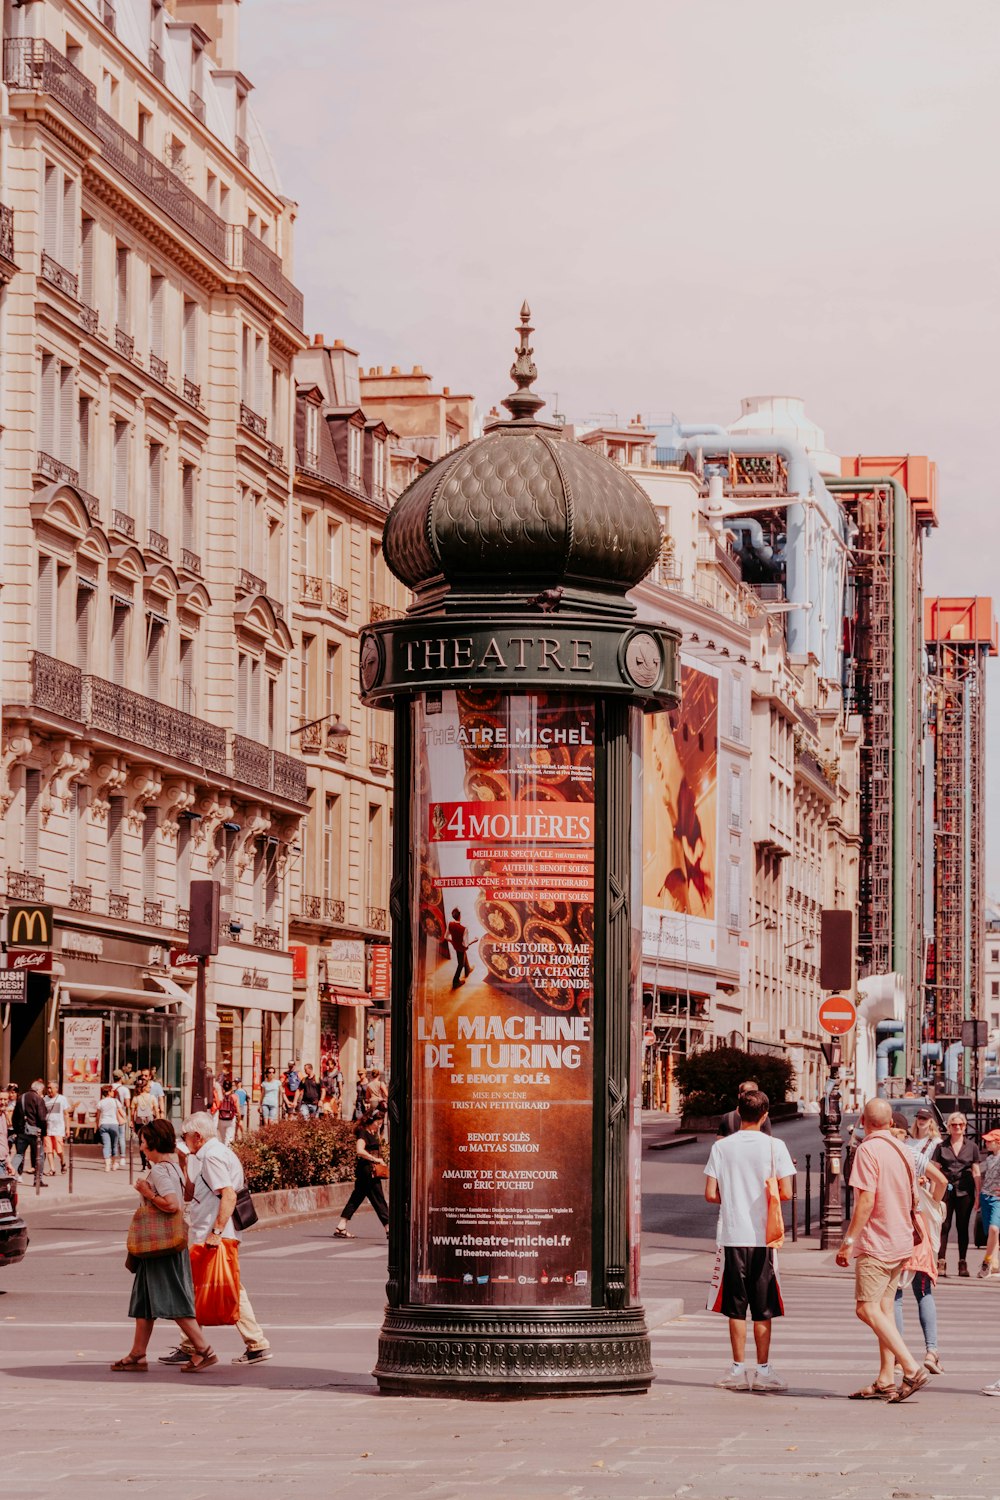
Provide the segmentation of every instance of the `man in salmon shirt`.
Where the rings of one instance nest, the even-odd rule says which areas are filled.
[[[929,1381],[929,1373],[914,1357],[895,1326],[893,1304],[902,1273],[914,1250],[911,1211],[915,1201],[914,1169],[906,1152],[891,1134],[892,1110],[887,1099],[869,1099],[863,1115],[865,1138],[856,1152],[849,1182],[855,1193],[855,1207],[848,1230],[836,1256],[836,1263],[845,1268],[855,1254],[856,1317],[872,1329],[878,1341],[880,1365],[876,1380],[850,1395],[853,1400],[883,1399],[892,1402],[904,1401]],[[894,1369],[897,1362],[904,1370],[901,1386],[895,1387]]]

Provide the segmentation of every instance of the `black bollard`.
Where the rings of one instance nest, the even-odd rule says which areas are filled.
[[[791,1237],[794,1244],[798,1238],[798,1186],[797,1159],[793,1158],[793,1165],[796,1169],[792,1176],[791,1223]]]
[[[811,1154],[807,1153],[805,1157],[805,1214],[804,1233],[805,1237],[811,1237]]]

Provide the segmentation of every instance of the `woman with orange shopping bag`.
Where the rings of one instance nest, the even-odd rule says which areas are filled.
[[[194,1293],[183,1209],[184,1181],[177,1159],[174,1127],[168,1120],[156,1119],[142,1125],[140,1132],[146,1157],[151,1164],[147,1176],[134,1183],[141,1200],[129,1228],[127,1264],[135,1276],[128,1314],[135,1319],[135,1332],[130,1353],[111,1364],[114,1372],[142,1373],[148,1370],[147,1351],[156,1318],[167,1318],[176,1321],[192,1351],[182,1367],[187,1372],[197,1372],[219,1363],[195,1317]]]

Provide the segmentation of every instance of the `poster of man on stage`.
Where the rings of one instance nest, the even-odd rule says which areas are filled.
[[[593,931],[595,706],[588,698],[468,690],[442,693],[439,712],[414,704],[415,786],[412,833],[419,874],[414,884],[412,1276],[412,1301],[474,1305],[588,1306],[592,1297]]]

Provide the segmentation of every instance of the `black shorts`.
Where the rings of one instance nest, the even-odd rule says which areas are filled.
[[[746,1319],[748,1310],[753,1321],[764,1321],[783,1316],[783,1305],[774,1260],[774,1251],[763,1247],[728,1247],[724,1247],[724,1266],[719,1298],[716,1303],[716,1310],[731,1319]]]

